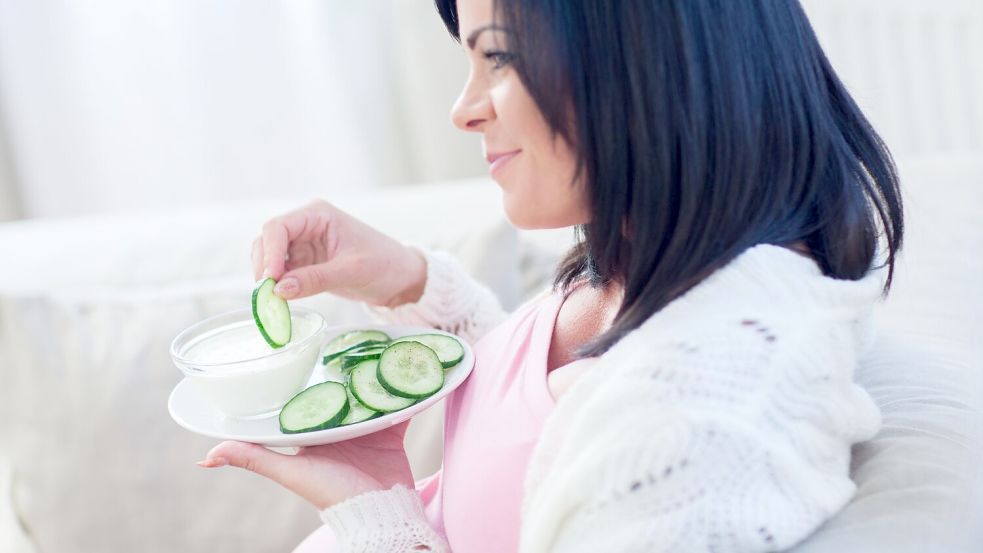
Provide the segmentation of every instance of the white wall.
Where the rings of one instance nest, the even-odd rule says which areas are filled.
[[[451,127],[448,111],[466,76],[466,59],[445,32],[430,0],[244,0],[232,3],[215,0],[0,0],[0,219],[136,210],[204,203],[226,203],[278,197],[336,197],[354,189],[486,174],[477,136],[468,136]],[[974,0],[802,0],[832,62],[898,158],[961,150],[983,151],[983,2]]]
[[[0,119],[0,221],[15,219],[21,217],[21,204],[12,167],[2,119]]]
[[[482,174],[485,170],[476,141],[452,129],[447,113],[465,76],[465,60],[441,26],[431,2],[424,0],[325,1],[315,0],[220,2],[216,0],[102,0],[0,0],[0,110],[17,183],[22,212],[29,217],[154,208],[199,203],[245,201],[277,196],[333,196],[350,190],[395,183]],[[0,189],[0,202],[10,202]]]
[[[983,2],[975,0],[802,0],[803,5],[831,63],[897,158],[912,158],[955,152],[983,152]]]

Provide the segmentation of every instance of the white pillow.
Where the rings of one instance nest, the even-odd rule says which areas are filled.
[[[855,446],[851,472],[858,486],[857,494],[845,509],[796,549],[795,553],[888,552],[893,553],[959,553],[979,550],[983,527],[983,386],[983,243],[983,163],[977,154],[912,160],[899,163],[907,215],[906,242],[892,293],[876,313],[877,339],[859,367],[855,379],[868,391],[882,410],[884,425],[872,440]]]

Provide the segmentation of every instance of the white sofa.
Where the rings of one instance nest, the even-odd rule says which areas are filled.
[[[237,471],[204,471],[194,465],[215,442],[180,429],[167,415],[167,396],[181,377],[168,358],[169,343],[182,328],[207,316],[247,305],[252,284],[249,245],[265,219],[306,202],[310,198],[292,198],[276,203],[11,223],[0,225],[0,251],[8,258],[0,282],[0,519],[0,552],[211,551],[282,551],[295,544],[319,524],[316,513],[298,498],[255,476]],[[392,188],[383,197],[375,191],[330,199],[357,216],[402,239],[452,251],[511,308],[517,306],[526,292],[540,286],[555,258],[536,244],[570,238],[570,232],[547,233],[519,249],[516,233],[502,216],[498,189],[492,182],[484,180]],[[413,420],[407,439],[416,477],[428,476],[440,466],[442,412],[436,408]],[[298,302],[320,310],[332,325],[369,320],[359,304],[324,295]]]
[[[168,394],[181,377],[168,358],[169,341],[184,327],[211,314],[245,305],[252,285],[248,255],[250,242],[264,219],[308,200],[300,197],[272,204],[211,207],[118,216],[18,222],[0,225],[0,450],[0,553],[136,551],[286,551],[319,524],[315,512],[301,500],[260,477],[238,470],[204,471],[194,465],[216,441],[191,434],[170,421],[166,408]],[[856,375],[883,409],[885,426],[874,440],[856,447],[852,470],[860,488],[849,506],[794,551],[798,553],[964,551],[958,542],[980,526],[983,377],[981,285],[983,281],[983,229],[978,221],[983,198],[983,160],[971,155],[905,164],[903,168],[910,213],[909,240],[893,295],[879,311],[880,339]],[[556,261],[573,238],[569,231],[517,233],[502,216],[498,190],[489,180],[402,187],[330,200],[401,239],[450,250],[511,309],[547,284]],[[439,466],[442,411],[438,407],[414,419],[406,439],[416,477],[432,473]],[[339,325],[368,319],[360,306],[327,295],[302,301]]]

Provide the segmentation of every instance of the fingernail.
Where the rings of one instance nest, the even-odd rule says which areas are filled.
[[[220,457],[214,457],[216,458],[206,459],[195,463],[199,466],[206,468],[215,468],[222,467],[228,465],[228,461],[224,458]]]
[[[274,289],[275,294],[285,299],[288,299],[296,295],[299,289],[299,284],[297,279],[290,277],[278,282]]]

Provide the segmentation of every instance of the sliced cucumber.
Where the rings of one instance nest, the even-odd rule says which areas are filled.
[[[327,344],[325,353],[322,362],[327,365],[331,360],[349,351],[362,347],[374,344],[384,344],[390,342],[390,337],[381,331],[369,330],[358,330],[348,332],[337,337]]]
[[[353,368],[361,362],[380,358],[382,351],[383,350],[365,353],[347,354],[341,357],[340,371],[347,371]]]
[[[291,320],[289,308],[285,300],[274,294],[273,290],[277,282],[271,278],[266,278],[258,283],[252,294],[252,312],[254,320],[262,336],[271,347],[278,348],[283,346],[290,342],[292,330]]]
[[[388,342],[392,339],[383,332],[375,330],[356,330],[347,332],[337,337],[328,344],[329,350],[338,351],[353,346],[368,342]]]
[[[347,415],[340,424],[342,426],[356,423],[371,419],[382,415],[382,413],[365,407],[352,393],[350,389],[346,387],[350,409]]]
[[[464,354],[464,349],[460,342],[456,339],[442,334],[417,334],[419,335],[404,336],[394,341],[394,343],[406,341],[414,341],[419,342],[431,348],[437,355],[443,368],[449,368],[455,366],[463,360]]]
[[[334,370],[341,371],[341,357],[336,357],[328,361],[325,365],[325,370],[328,371]]]
[[[346,417],[350,410],[347,391],[344,385],[338,382],[328,381],[307,388],[296,395],[283,407],[279,415],[279,423],[281,431],[288,434],[315,431],[334,427],[339,425]]]
[[[378,360],[369,360],[361,363],[352,369],[349,378],[349,388],[358,401],[368,408],[385,413],[397,411],[408,407],[417,401],[413,399],[396,396],[388,392],[380,383],[377,377]]]
[[[353,355],[365,353],[380,352],[384,350],[390,343],[386,343],[373,342],[366,345],[357,346],[345,351],[343,355]]]
[[[440,390],[444,382],[444,372],[442,364],[433,349],[419,342],[413,341],[403,341],[392,344],[384,350],[378,362],[377,380],[385,390],[396,396],[417,399],[426,398]]]

